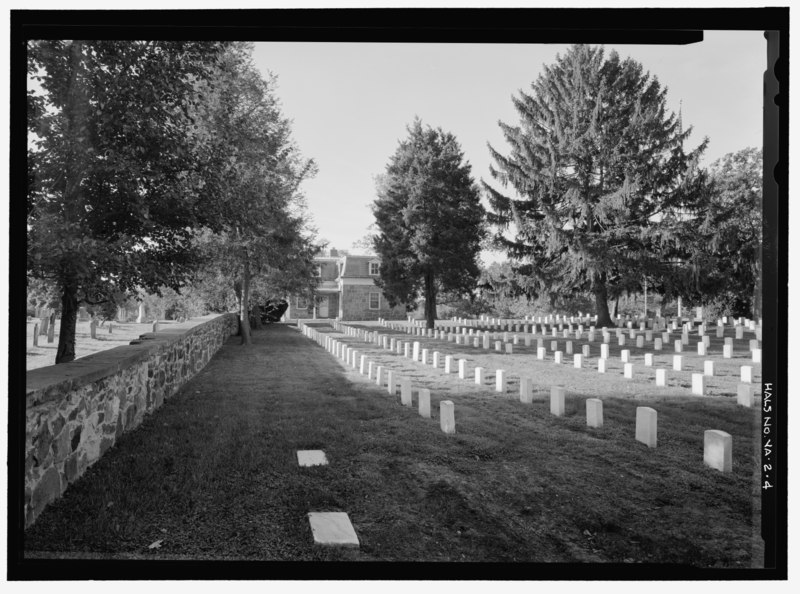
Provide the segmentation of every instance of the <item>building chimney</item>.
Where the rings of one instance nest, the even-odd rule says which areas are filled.
[[[338,257],[338,252],[335,248],[331,248],[330,251],[330,257]]]

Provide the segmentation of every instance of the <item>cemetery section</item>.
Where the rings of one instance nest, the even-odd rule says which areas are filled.
[[[353,326],[320,324],[297,329],[278,324],[255,334],[253,349],[241,350],[230,340],[204,371],[109,452],[27,531],[28,550],[41,555],[42,550],[140,552],[157,539],[163,541],[153,558],[187,555],[211,559],[222,550],[231,557],[253,559],[334,560],[454,560],[664,562],[743,567],[758,563],[757,493],[751,492],[757,411],[737,404],[735,377],[733,396],[692,397],[690,380],[672,386],[661,395],[640,377],[624,380],[621,363],[609,361],[616,379],[594,370],[595,355],[581,369],[535,358],[536,341],[518,340],[512,355],[461,344],[370,324]],[[358,548],[315,545],[308,514],[346,513],[360,542]],[[703,443],[708,429],[730,434],[730,469],[710,462]],[[651,447],[636,440],[638,406],[657,410],[657,446]],[[330,464],[300,467],[297,451],[324,450]],[[366,331],[394,338],[394,351],[363,339]],[[551,414],[552,386],[563,387],[563,414]],[[66,524],[93,526],[64,541],[60,527]],[[497,369],[506,371],[504,392],[497,392]],[[83,509],[79,501],[95,501],[101,512]],[[475,384],[475,366],[486,370],[482,385]],[[524,369],[530,377],[521,392],[518,374]],[[468,373],[459,380],[458,362],[465,359]],[[451,373],[444,374],[445,357],[452,357]],[[413,342],[419,342],[419,359],[413,361]],[[403,389],[411,381],[411,407]],[[637,361],[637,348],[628,344],[632,361]],[[591,398],[602,400],[602,408],[588,402]],[[575,377],[590,378],[576,387]],[[431,353],[423,365],[423,348]],[[307,339],[313,331],[320,344]]]

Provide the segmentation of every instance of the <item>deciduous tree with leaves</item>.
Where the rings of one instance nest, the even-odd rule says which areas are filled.
[[[386,173],[379,181],[373,209],[378,231],[374,239],[374,248],[381,261],[378,283],[391,306],[401,303],[412,310],[420,297],[424,298],[427,327],[432,328],[435,321],[437,294],[442,291],[468,294],[474,287],[479,274],[478,257],[484,235],[484,210],[480,202],[479,191],[471,176],[471,170],[455,137],[439,128],[424,127],[418,118],[408,128],[408,137],[400,142],[386,169]]]
[[[713,305],[718,315],[746,316],[756,319],[762,315],[761,281],[762,209],[762,182],[763,162],[761,149],[748,148],[725,155],[709,167],[710,187],[708,206],[698,213],[694,221],[692,249],[688,250],[687,261],[692,263],[697,279],[688,287],[694,290],[693,296],[696,301]]]
[[[512,100],[521,120],[516,126],[499,122],[511,150],[507,156],[489,146],[495,164],[490,175],[503,187],[501,191],[484,182],[492,210],[488,219],[496,226],[495,245],[505,250],[514,263],[518,283],[531,295],[592,293],[600,326],[612,326],[607,300],[626,292],[637,292],[646,274],[652,286],[666,281],[674,272],[672,252],[680,248],[681,238],[676,226],[699,207],[704,199],[705,179],[696,165],[707,141],[688,153],[682,148],[692,129],[681,130],[680,119],[666,108],[666,89],[638,63],[612,52],[606,59],[602,48],[576,45],[546,67],[534,83],[530,94],[522,92]]]
[[[300,184],[316,172],[313,160],[303,158],[291,135],[291,123],[282,113],[274,91],[276,79],[271,76],[265,79],[252,64],[250,45],[237,43],[223,56],[220,83],[210,101],[210,114],[205,121],[217,147],[216,154],[223,155],[227,166],[219,213],[220,232],[209,237],[205,252],[212,255],[208,264],[230,278],[238,301],[242,344],[251,344],[250,328],[251,292],[253,282],[270,283],[273,291],[287,291],[315,283],[313,258],[318,248],[314,243],[314,233],[305,223]]]
[[[225,43],[199,42],[43,40],[28,42],[28,127],[29,131],[27,216],[27,269],[29,278],[47,279],[59,286],[62,318],[56,363],[68,362],[75,358],[75,328],[77,308],[81,302],[96,306],[115,293],[133,293],[141,287],[156,292],[161,285],[179,287],[196,265],[190,243],[196,227],[216,224],[216,171],[208,149],[208,138],[197,125],[205,94],[214,83]]]

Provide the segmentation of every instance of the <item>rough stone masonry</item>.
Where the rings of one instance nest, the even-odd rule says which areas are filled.
[[[25,525],[29,526],[49,503],[58,497],[112,446],[121,434],[138,426],[146,415],[154,410],[204,367],[229,336],[237,332],[237,323],[235,314],[225,314],[209,319],[198,319],[195,325],[173,333],[163,331],[157,335],[144,334],[140,340],[64,364],[31,370],[26,374]]]

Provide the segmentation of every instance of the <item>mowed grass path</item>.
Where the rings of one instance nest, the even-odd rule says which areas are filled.
[[[758,564],[757,487],[754,483],[757,411],[737,407],[730,399],[682,397],[647,402],[659,412],[659,448],[652,450],[634,440],[636,398],[605,394],[605,428],[587,429],[582,395],[569,392],[566,417],[551,417],[545,387],[539,385],[532,405],[521,404],[512,392],[497,395],[489,386],[478,386],[348,337],[347,341],[383,364],[413,378],[415,387],[431,387],[433,419],[423,419],[413,410],[341,362],[288,326],[277,324],[255,333],[253,348],[245,349],[232,337],[208,366],[136,430],[126,435],[26,531],[26,550],[135,556],[141,558],[246,559],[300,561],[458,561],[678,563],[703,567],[748,567]],[[347,511],[361,541],[359,550],[315,547],[306,514],[312,511]],[[720,428],[734,435],[734,472],[725,475],[702,465],[703,430]],[[438,403],[444,399],[454,400],[457,434],[448,436],[439,430]],[[299,449],[324,449],[331,465],[300,469],[295,452]]]

